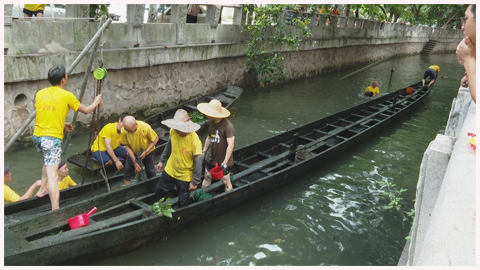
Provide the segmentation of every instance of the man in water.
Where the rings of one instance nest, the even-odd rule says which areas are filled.
[[[20,196],[7,185],[8,182],[12,180],[12,175],[10,171],[10,166],[6,165],[8,166],[4,166],[4,202],[6,201],[11,202],[15,202],[27,199],[31,197],[38,186],[39,188],[41,184],[41,180],[36,181],[31,185],[23,196]]]
[[[374,97],[378,95],[379,94],[378,81],[373,81],[371,86],[367,87],[365,91],[364,92],[364,96],[370,97]]]

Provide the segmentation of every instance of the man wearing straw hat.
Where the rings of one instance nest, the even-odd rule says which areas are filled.
[[[165,169],[156,185],[155,189],[156,199],[165,198],[168,193],[176,186],[179,193],[178,197],[179,207],[186,206],[189,204],[189,191],[196,190],[201,181],[202,161],[202,144],[196,132],[201,126],[192,122],[186,111],[182,109],[178,109],[172,119],[162,121],[161,123],[171,128],[169,139],[157,165],[157,171],[162,172],[164,163],[168,160]]]
[[[211,149],[206,160],[204,180],[201,187],[205,187],[211,185],[212,181],[212,177],[210,171],[215,165],[215,163],[219,163],[224,170],[224,175],[221,179],[225,187],[225,191],[228,191],[232,189],[232,185],[230,179],[229,167],[233,166],[234,162],[232,153],[233,153],[235,138],[235,130],[233,125],[227,118],[231,113],[225,108],[223,108],[220,101],[213,99],[208,103],[201,103],[197,105],[198,110],[209,118],[210,121],[208,129],[208,134],[206,138],[203,150],[204,155],[209,148]]]
[[[133,179],[137,173],[141,172],[142,168],[137,162],[136,155],[140,154],[138,158],[142,161],[145,166],[145,171],[148,179],[155,176],[154,152],[155,146],[158,142],[159,138],[155,131],[151,127],[150,125],[142,121],[138,121],[132,116],[125,116],[123,122],[123,126],[121,130],[121,143],[125,146],[128,155],[125,164],[124,178],[125,182],[125,186],[129,186],[131,179]]]

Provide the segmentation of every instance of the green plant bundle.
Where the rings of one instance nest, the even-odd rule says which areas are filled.
[[[152,211],[153,211],[155,216],[157,216],[161,214],[172,219],[173,219],[172,214],[173,212],[174,214],[175,210],[171,208],[172,204],[170,201],[170,199],[169,197],[163,205],[162,202],[166,200],[164,199],[166,198],[162,198],[157,202],[155,202],[152,206]]]
[[[188,114],[192,121],[193,122],[201,125],[205,120],[204,116],[200,113],[197,111],[192,112],[188,113]]]
[[[210,194],[205,192],[205,191],[201,189],[195,192],[195,197],[197,201],[200,201],[208,199],[214,196]]]

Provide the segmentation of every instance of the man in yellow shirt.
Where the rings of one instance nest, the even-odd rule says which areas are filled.
[[[124,115],[122,115],[117,123],[110,123],[104,126],[98,135],[91,147],[92,155],[102,164],[109,165],[113,162],[119,171],[124,167],[120,159],[120,158],[124,158],[128,155],[125,147],[121,146],[121,132],[123,125]]]
[[[379,94],[378,81],[373,81],[372,85],[366,88],[366,90],[364,92],[364,96],[370,97],[374,97],[378,95]]]
[[[422,86],[426,85],[425,84],[425,80],[428,78],[431,80],[427,86],[429,87],[435,82],[436,78],[438,75],[440,70],[439,66],[435,65],[431,65],[425,70],[424,75],[422,81]]]
[[[34,15],[41,20],[43,20],[42,19],[44,15],[45,4],[25,4],[24,7],[23,11],[24,15],[25,18],[29,18],[33,16]]]
[[[203,165],[202,144],[196,132],[201,126],[191,121],[186,111],[182,109],[178,109],[173,119],[165,120],[161,123],[171,128],[170,137],[157,165],[157,171],[162,172],[164,163],[168,160],[166,167],[156,185],[155,190],[156,199],[165,198],[168,193],[176,186],[178,191],[178,200],[180,208],[189,204],[189,191],[196,190],[201,181],[201,176]]]
[[[53,211],[59,208],[59,192],[57,183],[58,179],[58,165],[60,162],[61,146],[64,135],[63,131],[72,132],[74,129],[72,125],[64,121],[70,110],[79,111],[85,114],[89,114],[101,103],[102,99],[101,94],[96,97],[93,103],[88,106],[81,104],[75,96],[70,92],[63,89],[67,86],[68,77],[64,65],[59,65],[48,70],[48,80],[52,86],[38,91],[35,96],[35,105],[37,112],[34,131],[32,138],[37,151],[42,154],[44,161],[44,165],[42,168],[42,178],[40,190],[36,196],[41,197],[49,194]],[[47,189],[47,182],[50,184]]]
[[[151,127],[150,125],[142,121],[136,121],[133,116],[126,116],[123,121],[123,127],[121,130],[121,142],[125,147],[128,155],[126,159],[124,175],[125,186],[129,186],[131,181],[138,172],[141,172],[142,168],[136,161],[136,155],[139,154],[139,159],[141,159],[145,167],[145,171],[148,179],[149,178],[156,176],[154,160],[154,152],[155,146],[158,142],[159,138],[155,131]]]
[[[33,194],[35,189],[41,185],[41,180],[38,180],[33,183],[28,189],[26,193],[22,196],[20,196],[7,185],[8,182],[12,180],[12,175],[10,171],[10,166],[6,165],[8,166],[4,166],[4,202],[6,201],[11,202],[15,202],[23,200],[30,198]]]

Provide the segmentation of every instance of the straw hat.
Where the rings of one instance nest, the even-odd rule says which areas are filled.
[[[174,119],[170,119],[162,121],[161,123],[169,127],[182,132],[189,133],[194,132],[200,129],[200,125],[196,124],[197,123],[192,122],[186,111],[182,109],[178,109],[175,114],[173,118]]]
[[[197,105],[198,110],[202,113],[208,116],[215,118],[225,118],[229,116],[230,116],[230,112],[227,109],[223,108],[221,102],[217,100],[213,99],[208,103],[201,103]]]

